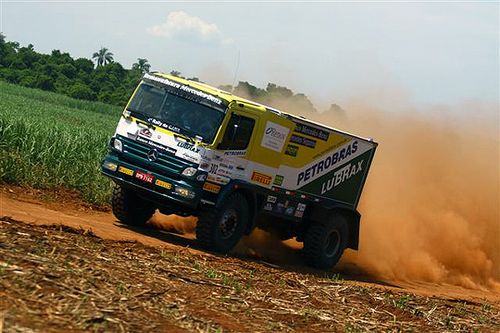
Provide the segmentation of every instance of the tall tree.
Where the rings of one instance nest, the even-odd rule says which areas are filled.
[[[147,59],[143,58],[137,58],[137,63],[135,63],[132,65],[132,69],[136,69],[142,71],[140,72],[145,73],[149,72],[151,65],[149,64]]]
[[[102,46],[100,50],[99,51],[94,53],[92,57],[96,62],[97,67],[103,66],[109,63],[113,62],[113,53],[110,52],[107,48],[103,47]]]
[[[3,60],[6,54],[6,47],[5,36],[1,31],[0,33],[0,66],[2,66]]]

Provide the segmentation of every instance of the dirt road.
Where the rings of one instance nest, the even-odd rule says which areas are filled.
[[[123,330],[134,330],[141,321],[155,329],[246,331],[328,331],[378,328],[388,330],[409,328],[428,331],[478,329],[492,331],[500,330],[500,295],[487,290],[470,290],[459,287],[418,282],[384,281],[363,274],[361,270],[349,263],[340,264],[334,272],[327,273],[308,269],[302,265],[299,248],[294,243],[284,244],[276,242],[268,244],[264,255],[258,251],[263,235],[256,235],[244,240],[233,257],[223,257],[198,250],[192,232],[195,221],[190,219],[155,217],[153,223],[156,228],[132,229],[117,222],[110,212],[94,210],[68,195],[30,191],[19,188],[3,187],[0,192],[0,217],[2,224],[0,243],[0,272],[4,278],[0,287],[0,327],[5,319],[4,330],[15,331],[18,326],[45,330],[39,319],[42,296],[36,301],[31,298],[39,292],[49,298],[43,291],[48,288],[70,296],[54,299],[46,311],[55,320],[48,330],[58,331],[72,320],[72,329]],[[80,260],[72,269],[89,267],[89,272],[79,272],[81,280],[92,281],[88,290],[68,291],[72,273],[59,272],[63,258],[65,263]],[[97,302],[101,291],[107,288],[108,292],[129,300],[140,310],[135,317],[130,314],[130,304],[119,307]],[[62,225],[87,231],[88,236],[63,233],[64,229],[42,227],[49,225]],[[12,303],[34,313],[28,321],[18,322],[23,316],[12,309]],[[50,251],[43,256],[32,250],[39,242],[42,238]],[[114,272],[115,281],[94,282],[103,272]],[[97,298],[88,309],[77,302],[84,293],[88,299]],[[47,267],[52,267],[59,282],[48,287],[42,284],[52,279]],[[18,277],[28,276],[41,278],[33,286]],[[159,256],[155,261],[164,261],[162,268],[150,268],[153,256]],[[139,302],[140,296],[155,293],[154,300]],[[66,248],[68,253],[81,251],[70,258],[59,252],[59,248]],[[72,306],[83,309],[82,318],[76,318]],[[133,263],[122,257],[124,250],[135,258]],[[163,287],[176,291],[166,296]],[[33,260],[45,263],[33,268]],[[158,305],[169,309],[157,313]],[[107,251],[95,252],[105,246]],[[139,278],[141,271],[147,278]]]

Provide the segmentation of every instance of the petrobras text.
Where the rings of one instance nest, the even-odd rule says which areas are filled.
[[[345,147],[339,150],[334,151],[334,152],[308,168],[298,174],[297,181],[297,186],[304,182],[306,182],[312,178],[320,175],[335,167],[338,163],[347,158],[353,154],[358,150],[358,141],[354,140]]]

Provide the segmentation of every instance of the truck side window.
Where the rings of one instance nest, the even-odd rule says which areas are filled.
[[[223,139],[218,148],[224,150],[243,150],[247,148],[252,134],[255,123],[254,119],[234,114],[232,114],[226,129]]]

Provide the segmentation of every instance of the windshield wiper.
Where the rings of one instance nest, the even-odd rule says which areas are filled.
[[[174,138],[181,138],[187,142],[193,144],[195,144],[195,140],[188,135],[183,133],[175,133],[174,136]]]
[[[135,114],[138,115],[142,116],[145,119],[141,119],[141,123],[143,123],[149,127],[147,128],[150,128],[155,129],[156,127],[155,125],[150,123],[149,120],[149,119],[153,118],[137,110],[129,108],[126,109],[126,110]]]
[[[128,111],[133,113],[144,117],[146,119],[151,117],[145,114],[140,111],[136,110],[137,109],[126,108],[126,111]]]

